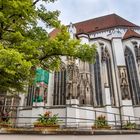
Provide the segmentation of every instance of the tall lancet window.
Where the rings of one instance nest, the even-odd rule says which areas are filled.
[[[138,65],[139,73],[140,76],[140,46],[138,46],[136,42],[133,42],[133,43],[135,47],[134,51],[135,49],[136,60]]]
[[[95,101],[96,99],[95,104],[97,106],[103,106],[102,92],[101,81],[101,76],[100,65],[99,56],[97,52],[96,59],[96,63],[94,65],[94,71],[95,85]]]
[[[140,104],[140,88],[138,78],[136,67],[134,57],[130,49],[127,47],[125,50],[125,57],[127,69],[128,77],[129,84],[130,88],[130,92],[133,104],[133,105],[137,105]]]
[[[105,76],[104,84],[105,88],[109,88],[110,89],[110,93],[111,105],[114,106],[116,105],[115,100],[114,86],[113,81],[113,76],[112,69],[113,71],[112,67],[112,63],[110,55],[107,49],[106,48],[102,48],[102,62],[104,66],[104,78]]]
[[[64,68],[62,68],[61,71],[57,72],[54,73],[54,89],[53,100],[53,104],[56,105],[65,105],[66,103],[66,69]]]
[[[32,106],[33,104],[33,98],[35,90],[35,86],[33,85],[29,85],[28,89],[28,93],[26,99],[27,99],[26,102],[27,107],[28,106]]]

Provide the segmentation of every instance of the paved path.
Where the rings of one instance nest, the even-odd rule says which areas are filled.
[[[19,135],[15,134],[17,135],[0,135],[0,140],[140,140],[140,135],[96,135],[82,136],[66,135]]]

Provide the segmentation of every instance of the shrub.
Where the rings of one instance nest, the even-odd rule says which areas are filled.
[[[127,122],[123,124],[123,129],[131,129],[129,130],[133,129],[136,129],[136,124],[128,121],[125,121]]]
[[[36,122],[35,121],[34,126],[38,126],[42,127],[49,126],[54,126],[58,125],[58,114],[52,115],[52,113],[48,111],[46,112],[42,115],[40,113],[39,117],[40,116]]]
[[[94,125],[91,127],[96,129],[97,128],[106,128],[104,129],[109,128],[111,127],[109,126],[105,116],[101,115],[100,116],[99,115],[95,121]]]
[[[12,127],[12,123],[10,121],[6,122],[8,121],[1,121],[0,123],[0,127]]]

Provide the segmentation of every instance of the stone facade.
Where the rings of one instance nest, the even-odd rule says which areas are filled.
[[[73,60],[71,63],[73,64],[68,64],[68,59],[65,63],[67,66],[67,75],[66,80],[67,88],[66,93],[67,97],[66,100],[77,99],[80,105],[98,107],[107,108],[104,106],[108,105],[112,107],[112,111],[115,107],[116,109],[122,106],[122,111],[124,106],[132,106],[131,110],[135,116],[135,107],[138,110],[140,103],[140,87],[139,62],[139,58],[140,34],[140,27],[133,24],[133,27],[130,27],[128,20],[125,26],[119,26],[111,27],[97,31],[90,31],[90,33],[77,33],[76,30],[78,28],[78,24],[70,24],[69,29],[72,38],[76,37],[82,41],[82,43],[86,43],[91,45],[96,43],[97,49],[98,61],[97,58],[95,64],[89,64],[86,62],[82,62],[79,60]],[[125,105],[124,102],[128,102],[131,104]],[[126,113],[121,114],[127,115],[131,115]],[[87,27],[89,22],[89,21],[84,21],[87,22]],[[118,20],[117,14],[115,18]],[[85,28],[83,26],[83,31]],[[125,19],[120,19],[123,20]],[[110,98],[105,98],[108,97]]]
[[[82,43],[86,43],[90,45],[96,44],[97,48],[97,53],[96,62],[93,64],[88,64],[90,63],[80,61],[79,59],[75,60],[72,58],[67,57],[63,57],[63,69],[56,73],[57,72],[50,73],[50,77],[48,86],[47,101],[45,105],[52,106],[69,104],[75,106],[82,107],[120,114],[124,115],[128,115],[136,117],[140,117],[140,46],[140,27],[116,15],[107,15],[109,16],[101,17],[97,18],[94,22],[93,26],[98,25],[94,30],[88,28],[89,24],[92,20],[85,21],[80,23],[72,24],[72,22],[68,28],[69,33],[70,31],[71,38],[76,38],[80,39]],[[75,116],[79,116],[80,112],[78,110],[75,112]],[[110,20],[111,24],[108,20],[112,18],[113,16],[117,22]],[[100,23],[99,19],[104,21],[106,25],[100,26],[104,23]],[[112,119],[112,115],[107,115],[107,117],[110,121]],[[85,118],[89,118],[88,113],[85,116]]]

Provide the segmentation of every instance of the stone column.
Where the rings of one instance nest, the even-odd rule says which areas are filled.
[[[114,59],[115,64],[116,68],[116,79],[117,77],[116,81],[118,86],[118,93],[120,102],[121,110],[121,115],[125,115],[134,116],[134,112],[132,104],[132,100],[130,100],[130,92],[129,88],[128,77],[126,69],[126,65],[125,61],[124,52],[122,41],[121,33],[119,31],[115,30],[113,34],[112,32],[112,47]],[[129,118],[123,117],[122,117],[123,120]]]
[[[65,115],[66,119],[66,123],[65,121],[66,127],[78,127],[79,125],[79,121],[81,120],[77,119],[77,118],[81,117],[79,115],[79,109],[77,108],[79,104],[79,101],[76,99],[70,99],[72,100],[67,100],[66,103],[67,104],[66,107],[66,117]]]
[[[53,105],[53,101],[54,87],[55,89],[54,84],[54,73],[50,73],[49,75],[50,75],[48,86],[47,97],[47,104],[45,105],[49,106],[52,106]]]
[[[80,101],[81,103],[84,102],[84,104],[89,104],[89,105],[93,103],[93,98],[91,94],[91,85],[90,70],[89,63],[80,61],[79,66],[79,70],[80,68],[79,72],[80,78],[79,80],[82,87],[83,85],[83,95],[81,95],[81,101]],[[87,43],[85,44],[89,44],[89,37],[88,35],[83,33],[84,34],[80,34],[79,33],[78,38],[80,38],[80,39],[83,44]]]
[[[111,99],[110,96],[110,91],[109,87],[106,86],[105,89],[105,108],[106,112],[109,112],[107,113],[106,114],[106,115],[108,122],[110,125],[114,125],[114,121],[113,123],[114,119],[115,119],[113,114],[109,114],[112,113]]]

